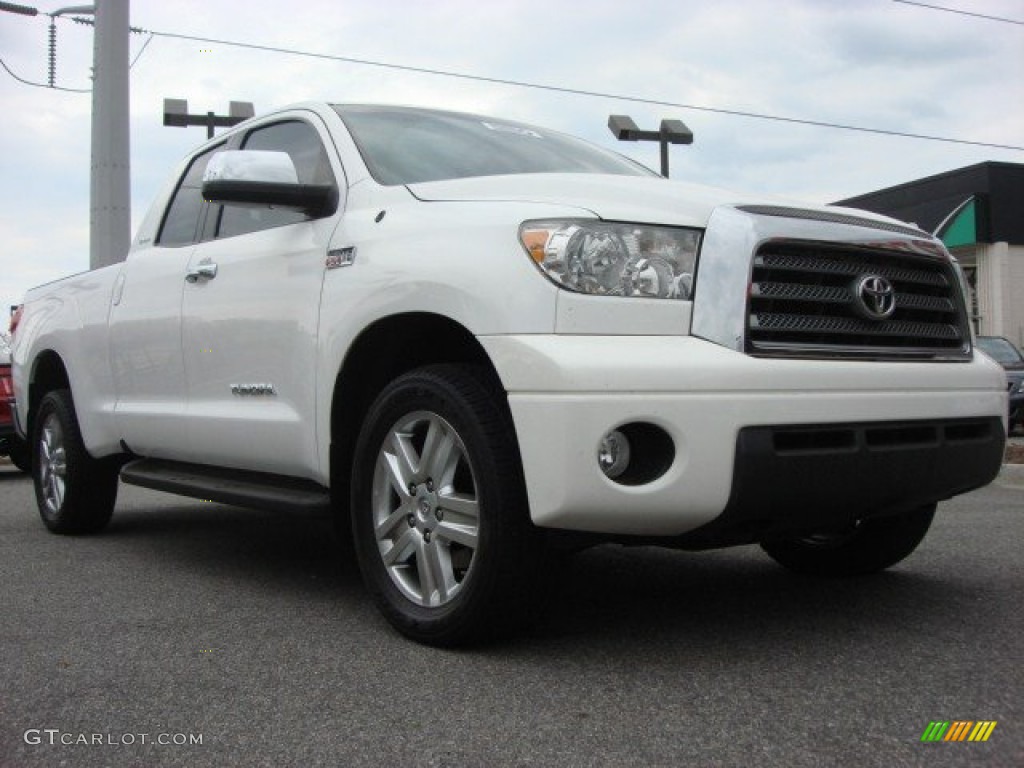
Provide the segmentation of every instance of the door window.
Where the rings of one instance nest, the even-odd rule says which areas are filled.
[[[189,245],[196,241],[204,202],[201,190],[203,174],[211,157],[219,151],[223,149],[223,145],[218,145],[197,156],[190,164],[176,190],[167,209],[157,240],[157,245],[168,246],[176,246]]]

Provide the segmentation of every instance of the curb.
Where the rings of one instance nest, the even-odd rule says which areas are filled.
[[[1024,488],[1024,464],[1004,464],[996,479],[997,483],[1004,486]]]

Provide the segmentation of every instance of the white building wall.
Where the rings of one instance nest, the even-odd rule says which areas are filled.
[[[976,267],[976,276],[975,289],[979,319],[978,333],[982,335],[996,335],[996,327],[994,305],[996,301],[993,288],[996,284],[993,278],[993,269],[988,246],[979,243],[973,250],[973,260]]]
[[[993,245],[993,249],[1000,249],[1001,256],[1005,261],[1005,279],[1002,293],[1004,325],[1004,335],[1020,348],[1024,348],[1024,246],[1017,245],[1011,246],[1004,242]]]
[[[1024,346],[1024,246],[1010,246],[1005,242],[990,244],[978,244],[974,252],[977,269],[977,281],[976,286],[981,334],[1004,336],[1020,347]]]

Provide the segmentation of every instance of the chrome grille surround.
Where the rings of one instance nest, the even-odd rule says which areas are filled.
[[[908,227],[901,232],[881,221],[876,229],[869,218],[835,216],[794,210],[792,218],[751,208],[717,208],[709,221],[700,256],[691,333],[757,357],[795,358],[957,361],[971,359],[971,338],[959,279],[954,262],[940,242]],[[857,286],[867,277],[877,277],[892,289],[896,307],[890,316],[874,320],[858,305]]]

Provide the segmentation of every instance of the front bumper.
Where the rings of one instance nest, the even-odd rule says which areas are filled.
[[[829,528],[849,518],[894,511],[943,498],[991,482],[1001,463],[1007,405],[1003,370],[980,357],[968,363],[902,363],[756,359],[692,337],[499,336],[480,337],[506,387],[519,441],[532,519],[538,526],[611,535],[678,537],[732,517],[751,530]],[[635,422],[653,424],[670,435],[675,450],[669,469],[651,483],[624,486],[605,477],[597,463],[598,445],[609,430]],[[791,433],[795,427],[806,433],[826,427],[822,444],[782,438],[783,459],[750,445],[775,445],[775,433]],[[864,430],[890,430],[911,428],[890,446],[881,445]],[[737,535],[735,524],[706,536],[708,546]],[[878,485],[905,488],[904,493],[874,492]],[[839,491],[833,497],[821,491],[831,483]]]
[[[1001,467],[1005,438],[1001,418],[983,418],[835,424],[806,427],[747,427],[738,436],[732,490],[726,509],[710,523],[683,536],[682,546],[697,547],[749,543],[774,538],[790,538],[832,530],[848,530],[857,520],[907,511],[969,491],[994,479]]]

